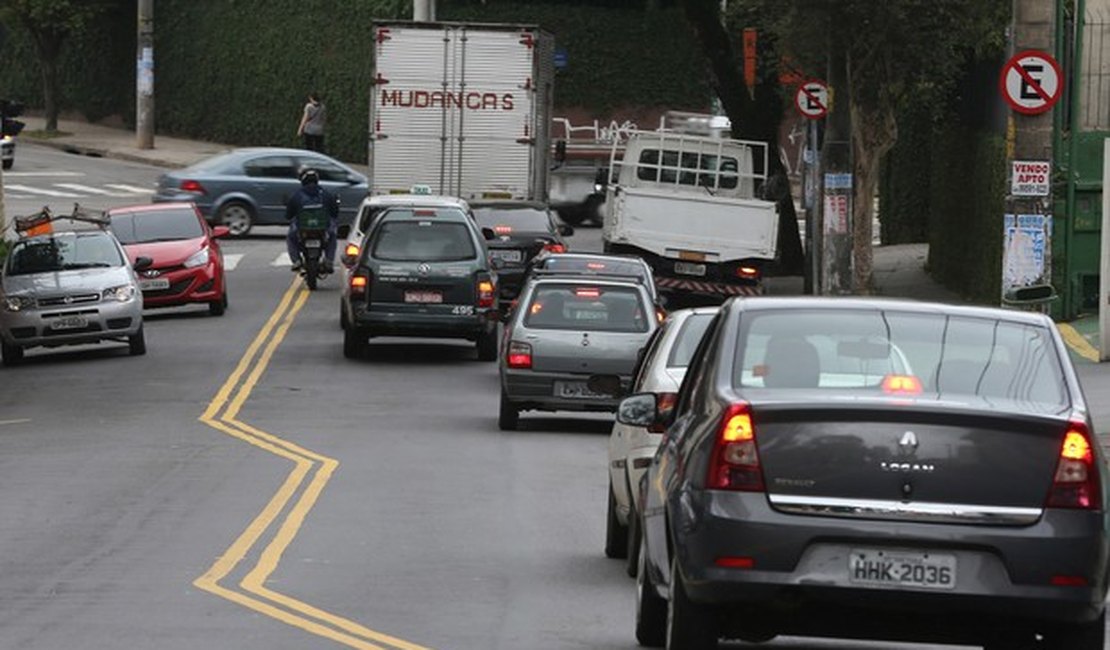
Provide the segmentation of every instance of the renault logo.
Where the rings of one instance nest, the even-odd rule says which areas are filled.
[[[908,451],[914,451],[918,446],[918,440],[914,432],[910,431],[906,431],[899,442],[899,446]]]

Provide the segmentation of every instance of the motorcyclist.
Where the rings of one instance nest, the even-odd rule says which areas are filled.
[[[336,253],[339,211],[339,201],[337,197],[323,188],[319,182],[319,174],[315,169],[305,167],[300,170],[299,177],[302,186],[289,200],[286,206],[286,217],[289,222],[287,237],[287,250],[292,263],[293,272],[300,271],[302,267],[298,234],[298,215],[304,210],[316,210],[323,209],[327,214],[328,222],[321,270],[326,273],[333,273],[333,261]]]

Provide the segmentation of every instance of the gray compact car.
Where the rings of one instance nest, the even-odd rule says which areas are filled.
[[[608,374],[620,377],[622,384],[628,386],[639,352],[659,324],[648,290],[643,283],[629,279],[554,276],[533,278],[522,290],[518,306],[506,327],[500,364],[501,386],[499,425],[502,430],[516,430],[520,412],[524,410],[613,411],[618,400],[608,395],[596,392],[586,384],[592,374]]]
[[[779,634],[883,639],[978,645],[991,650],[1103,650],[1108,563],[1106,466],[1086,401],[1062,340],[1048,316],[1007,310],[871,299],[754,298],[730,300],[709,326],[688,369],[672,412],[660,414],[654,394],[632,395],[621,402],[617,418],[626,425],[666,427],[666,434],[646,476],[638,577],[637,637],[643,645],[682,649],[716,648],[719,636],[761,642]]]
[[[367,179],[364,175],[325,155],[307,150],[276,148],[242,148],[204,160],[185,169],[168,172],[160,177],[152,201],[157,202],[172,202],[183,201],[195,203],[211,224],[228,226],[231,237],[247,235],[254,225],[286,225],[285,206],[289,199],[300,187],[298,173],[301,168],[310,167],[318,172],[322,187],[340,198],[340,224],[349,224],[368,190]]]
[[[23,359],[24,349],[39,346],[52,347],[114,340],[127,341],[131,355],[140,355],[146,352],[142,315],[142,296],[135,273],[121,245],[111,233],[100,229],[64,229],[56,227],[54,232],[21,239],[13,245],[0,273],[0,354],[5,365],[14,365]],[[140,258],[136,269],[150,264],[150,258]]]

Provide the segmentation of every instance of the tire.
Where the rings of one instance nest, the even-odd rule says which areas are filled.
[[[319,275],[319,260],[311,255],[306,255],[304,261],[304,277],[307,288],[311,291],[315,291],[317,287],[317,283]]]
[[[498,331],[495,326],[492,331],[480,334],[476,342],[478,361],[490,362],[498,360]]]
[[[616,512],[617,506],[611,482],[608,489],[608,501],[606,521],[606,532],[605,553],[606,557],[614,559],[623,559],[627,557],[628,539],[628,528],[620,523]]]
[[[228,296],[226,290],[219,300],[208,303],[209,313],[212,316],[222,316],[226,311],[228,304]]]
[[[139,330],[135,334],[128,337],[129,353],[132,356],[141,356],[146,354],[146,349],[145,336],[143,326],[140,326]]]
[[[345,358],[350,359],[358,359],[363,356],[366,348],[366,334],[354,327],[349,326],[344,330],[343,353]]]
[[[579,208],[569,208],[559,212],[559,217],[561,221],[573,227],[577,227],[581,225],[585,218],[585,213]]]
[[[500,397],[499,417],[498,420],[499,429],[503,431],[517,431],[519,423],[519,412],[517,408],[507,397],[503,388]]]
[[[251,230],[254,224],[255,217],[252,208],[247,204],[241,201],[231,201],[221,206],[217,214],[217,223],[228,227],[230,236],[236,238],[245,237]]]
[[[635,510],[634,505],[630,501],[630,511],[628,520],[627,535],[626,572],[628,576],[633,578],[637,577],[640,546],[641,542],[640,523],[638,514]]]
[[[676,560],[672,559],[670,577],[670,597],[668,602],[666,632],[666,650],[715,650],[718,646],[718,623],[712,611],[706,606],[690,601],[686,593],[684,582]]]
[[[636,615],[635,634],[640,646],[657,648],[663,647],[666,641],[667,621],[667,602],[657,594],[650,580],[650,575],[646,568],[646,550],[642,540],[638,555]]]
[[[603,196],[594,194],[587,198],[582,209],[584,215],[586,220],[599,227],[603,226],[603,215],[601,211],[605,200]]]
[[[1043,647],[1049,650],[1103,650],[1105,641],[1105,621],[1106,615],[1104,611],[1095,621],[1067,626],[1061,626],[1055,630],[1048,632]]]
[[[4,170],[8,170],[12,168],[14,164],[14,159],[7,159],[9,160],[4,160],[2,163],[2,167]]]
[[[341,329],[347,330],[349,326],[349,322],[345,308],[341,302],[340,309],[340,316],[339,320]]]
[[[18,345],[10,345],[0,340],[0,357],[4,366],[16,366],[22,362],[24,355],[24,351],[22,347]]]

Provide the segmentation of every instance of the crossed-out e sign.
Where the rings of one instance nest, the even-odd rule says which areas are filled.
[[[802,115],[809,119],[819,119],[827,116],[829,103],[829,89],[823,81],[817,80],[809,80],[799,86],[795,96],[795,106]]]
[[[1017,112],[1028,115],[1034,115],[1046,112],[1061,98],[1063,87],[1063,77],[1059,66],[1053,57],[1044,52],[1036,50],[1027,50],[1014,55],[1003,67],[999,79],[1000,90],[1007,103]]]

